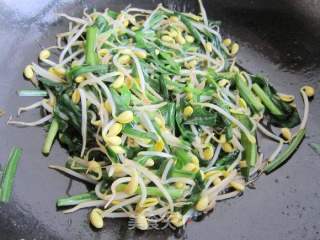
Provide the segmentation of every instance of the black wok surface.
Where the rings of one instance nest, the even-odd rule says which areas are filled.
[[[128,230],[126,221],[117,221],[106,220],[104,230],[94,231],[87,225],[87,210],[68,215],[64,215],[55,208],[55,198],[65,195],[70,180],[59,173],[48,169],[48,164],[63,164],[67,156],[66,152],[56,143],[49,157],[42,156],[41,151],[45,131],[40,128],[22,128],[9,127],[5,124],[10,114],[15,114],[18,107],[29,104],[36,99],[20,98],[14,93],[19,89],[31,87],[22,77],[22,71],[27,64],[35,60],[41,48],[54,44],[55,34],[66,29],[67,21],[57,18],[56,13],[65,12],[70,15],[80,16],[84,7],[102,9],[107,7],[119,10],[130,3],[134,6],[153,9],[159,1],[143,0],[100,0],[0,0],[0,107],[6,110],[7,114],[0,119],[0,164],[5,162],[12,145],[23,146],[24,152],[17,174],[12,201],[6,205],[0,204],[0,240],[31,239],[71,240],[81,239],[174,239],[174,234],[170,231],[144,233]],[[264,176],[259,179],[254,190],[247,190],[242,197],[218,204],[215,211],[199,223],[193,223],[188,225],[182,237],[186,239],[212,239],[227,240],[231,239],[252,240],[315,240],[320,239],[320,173],[320,157],[307,145],[313,142],[320,143],[320,114],[319,110],[320,96],[318,92],[311,106],[307,137],[294,156],[287,164],[268,177]],[[320,49],[320,2],[313,0],[254,0],[206,0],[205,4],[210,18],[222,20],[224,36],[229,36],[241,44],[239,60],[242,66],[253,72],[259,72],[269,77],[272,83],[282,92],[293,93],[297,96],[300,87],[307,83],[319,89],[320,67],[319,57]],[[179,0],[175,1],[165,0],[164,4],[169,7],[189,11],[198,11],[196,1]],[[69,194],[75,194],[86,190],[85,185],[72,181]],[[28,120],[38,118],[41,114],[36,111],[23,117]],[[269,152],[273,149],[262,139],[263,148]],[[301,111],[302,103],[299,99],[298,106]]]

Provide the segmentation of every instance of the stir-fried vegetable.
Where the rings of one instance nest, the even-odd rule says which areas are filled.
[[[29,123],[10,120],[9,123],[23,126],[48,125],[48,133],[42,151],[48,155],[55,138],[69,151],[70,157],[65,166],[50,166],[91,185],[91,192],[58,199],[57,207],[74,206],[67,213],[84,208],[93,208],[89,216],[92,226],[103,228],[103,218],[133,218],[136,227],[143,230],[168,226],[181,227],[197,212],[207,212],[214,208],[216,201],[234,197],[245,190],[246,183],[253,181],[262,171],[269,173],[286,161],[303,139],[309,109],[308,98],[314,96],[314,89],[308,85],[300,91],[306,104],[302,122],[293,103],[294,96],[278,93],[265,78],[249,73],[235,64],[235,57],[239,50],[239,45],[230,39],[223,40],[219,32],[219,22],[208,20],[200,0],[201,16],[188,13],[175,12],[160,5],[153,11],[129,7],[118,13],[109,10],[87,14],[82,18],[63,16],[70,20],[69,31],[58,35],[57,45],[41,51],[39,58],[44,68],[34,63],[26,67],[24,74],[38,89],[33,91],[19,91],[21,96],[45,96],[43,100],[19,109],[19,113],[40,107],[44,108],[46,115],[38,121]],[[263,159],[257,139],[258,131],[280,144],[268,159]],[[300,131],[292,134],[290,129],[300,124]],[[287,149],[281,151],[284,144],[289,144]]]

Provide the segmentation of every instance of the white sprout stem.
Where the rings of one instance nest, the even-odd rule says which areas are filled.
[[[90,178],[87,176],[74,171],[65,167],[58,166],[54,165],[50,165],[49,168],[57,170],[65,173],[69,175],[77,178],[86,182],[93,184],[97,184],[98,182],[95,180],[91,178]]]
[[[195,186],[195,184],[194,180],[193,180],[189,178],[181,177],[173,177],[175,178],[170,178],[168,179],[163,183],[168,184],[179,182],[187,184],[191,186]]]
[[[268,160],[268,162],[270,162],[274,160],[280,153],[283,146],[284,141],[282,140],[281,140],[278,145],[276,149],[274,151],[270,156]]]
[[[120,203],[104,211],[102,214],[103,217],[107,217],[108,215],[109,214],[113,212],[118,209],[130,204],[137,203],[140,199],[142,197],[138,196],[135,196],[133,197],[123,201]]]
[[[79,55],[82,53],[84,53],[84,50],[82,49],[81,49],[77,50],[77,51],[73,53],[62,61],[60,64],[56,64],[56,66],[62,66],[68,63],[74,59]]]
[[[168,174],[173,164],[173,159],[169,159],[167,164],[166,165],[161,178],[161,182],[164,183],[166,182]]]
[[[87,138],[87,101],[84,89],[79,88],[78,90],[79,90],[81,101],[81,115],[82,119],[81,124],[82,144],[81,153],[81,157],[83,157],[86,148]]]
[[[167,105],[167,102],[161,102],[163,103],[149,105],[139,106],[135,106],[132,108],[136,111],[144,111],[153,112],[158,110],[164,106]]]
[[[201,15],[203,18],[204,23],[207,27],[208,25],[208,20],[205,8],[204,7],[202,0],[200,0],[198,1],[201,13]]]
[[[213,195],[217,194],[227,186],[230,184],[230,183],[234,178],[237,174],[237,171],[235,170],[233,171],[224,179],[217,185],[209,189],[204,193],[208,195]]]
[[[302,95],[304,104],[305,105],[303,118],[301,122],[301,124],[299,128],[300,129],[304,129],[306,126],[308,118],[309,112],[309,102],[308,97],[305,92],[304,92],[302,88],[300,91]]]
[[[162,152],[150,151],[142,151],[137,154],[140,156],[156,156],[166,158],[172,158],[174,157],[170,154]]]
[[[129,182],[131,179],[131,177],[122,177],[124,178],[119,178],[113,182],[110,188],[111,188],[112,195],[110,197],[108,201],[105,205],[104,208],[106,209],[115,198],[116,194],[117,194],[116,191],[117,186],[118,186],[123,183]]]
[[[144,93],[146,88],[145,80],[142,68],[138,59],[134,54],[130,54],[135,63],[139,77],[140,81],[140,85],[142,93]]]
[[[76,34],[69,40],[67,45],[64,48],[61,53],[59,57],[59,63],[63,63],[61,62],[63,61],[66,54],[71,46],[81,35],[85,30],[85,29],[87,26],[87,24],[84,24]]]
[[[248,138],[250,142],[254,143],[255,142],[255,138],[250,132],[240,121],[235,118],[230,114],[218,106],[210,103],[195,103],[195,105],[197,105],[210,108],[218,112],[223,115],[228,119],[231,121],[241,129]]]
[[[111,120],[103,126],[102,131],[102,136],[106,136],[110,128],[116,121],[113,119]]]
[[[36,74],[41,76],[42,77],[57,83],[61,83],[65,81],[64,80],[54,74],[53,74],[41,67],[34,63],[32,63],[33,70],[34,70]]]
[[[53,116],[54,115],[50,114],[38,120],[33,122],[29,122],[17,121],[11,120],[12,117],[10,117],[7,123],[7,124],[11,125],[24,126],[37,126],[42,124],[50,120]]]
[[[83,82],[78,86],[80,87],[84,87],[85,85],[89,85],[98,84],[103,90],[106,95],[107,95],[108,101],[110,103],[112,112],[112,115],[115,119],[116,115],[116,106],[114,100],[110,91],[106,85],[100,80],[93,75],[90,75],[91,78]]]
[[[278,141],[276,142],[280,142],[284,140],[281,138],[269,131],[265,128],[264,127],[262,124],[258,123],[257,122],[257,126],[258,130],[259,130],[265,135],[273,140]]]
[[[84,208],[101,207],[105,204],[105,201],[103,200],[92,200],[94,201],[90,201],[82,203],[81,203],[70,209],[63,211],[63,213],[68,214],[68,213],[72,213],[79,210]]]
[[[217,202],[218,201],[221,201],[227,199],[233,198],[239,195],[241,193],[238,191],[234,191],[229,193],[223,194],[221,194],[216,197]]]
[[[138,176],[138,182],[140,186],[141,195],[141,199],[140,202],[143,203],[144,203],[145,199],[146,201],[147,195],[147,191],[146,186],[142,178],[143,177]]]
[[[237,137],[233,136],[233,137],[231,141],[232,145],[238,149],[238,150],[242,152],[243,150],[244,152],[244,148],[240,142]]]
[[[20,116],[22,112],[27,111],[34,109],[35,109],[42,106],[42,101],[44,100],[39,100],[41,101],[38,101],[28,106],[24,107],[20,107],[18,110],[18,116]]]
[[[220,144],[219,143],[216,149],[213,157],[210,161],[206,169],[208,169],[212,167],[213,167],[213,166],[217,160],[221,151],[222,145]]]
[[[241,151],[238,155],[237,159],[228,167],[227,171],[230,172],[237,167],[240,162],[240,161],[242,157],[242,153]]]
[[[56,14],[60,17],[63,17],[69,20],[70,21],[80,24],[84,25],[88,24],[88,21],[86,21],[80,18],[72,17],[68,15],[63,13],[58,13],[60,14]]]
[[[173,206],[173,201],[170,195],[162,184],[161,181],[157,175],[156,175],[146,168],[135,163],[135,162],[128,159],[126,161],[125,159],[125,164],[126,164],[133,167],[134,168],[139,172],[140,172],[152,181],[159,189],[167,200],[171,211],[173,211],[174,207]]]

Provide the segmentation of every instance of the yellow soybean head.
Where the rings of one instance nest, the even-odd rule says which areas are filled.
[[[117,136],[103,136],[103,138],[106,144],[109,145],[113,146],[117,146],[121,144],[121,138]]]
[[[33,70],[32,65],[27,65],[24,70],[24,76],[28,79],[32,79],[34,75],[34,71]]]
[[[125,124],[129,123],[133,121],[133,112],[131,111],[126,111],[122,112],[121,114],[119,114],[117,118],[116,118],[119,123]]]
[[[223,79],[219,81],[218,84],[220,87],[225,87],[228,83],[229,85],[230,81],[226,79]]]
[[[206,148],[205,149],[203,152],[203,156],[204,160],[211,160],[213,158],[214,154],[214,150],[213,146],[210,146]]]
[[[86,79],[85,76],[81,75],[80,75],[76,77],[75,80],[76,83],[80,83],[84,81]]]
[[[110,102],[106,100],[104,103],[104,108],[105,108],[107,112],[111,113],[112,112],[112,108],[110,103],[108,103]]]
[[[146,208],[154,206],[158,204],[159,202],[157,198],[151,197],[152,198],[147,198],[142,202],[140,202],[138,203],[139,207],[144,208]]]
[[[292,95],[288,95],[284,94],[279,96],[280,100],[282,100],[282,101],[290,103],[290,102],[294,101],[295,97]]]
[[[231,187],[240,192],[243,192],[245,190],[245,186],[241,183],[234,181],[233,180],[230,184]]]
[[[224,152],[229,153],[234,151],[234,149],[232,145],[229,143],[227,142],[222,144],[222,148]]]
[[[194,41],[194,37],[190,35],[186,35],[185,38],[188,43],[193,43]]]
[[[183,116],[186,118],[190,117],[191,116],[193,112],[193,108],[190,106],[188,106],[184,108],[183,112]]]
[[[173,212],[171,213],[169,218],[171,223],[175,226],[177,227],[181,227],[183,224],[183,218],[180,212]]]
[[[111,86],[115,89],[119,89],[120,88],[124,85],[125,81],[125,78],[123,74],[120,74],[112,84]]]
[[[176,37],[175,38],[175,39],[177,42],[178,43],[181,45],[184,45],[186,42],[185,38],[183,37],[181,33],[179,35],[178,33]]]
[[[205,44],[205,48],[207,52],[211,53],[213,50],[212,43],[208,42]]]
[[[175,43],[175,42],[174,38],[173,38],[168,35],[163,35],[161,38],[162,41],[169,43]]]
[[[137,57],[141,59],[145,59],[147,56],[147,52],[143,50],[136,50],[138,51],[134,51],[134,53]]]
[[[186,184],[182,182],[176,182],[175,185],[176,188],[180,189],[184,189],[186,186]]]
[[[157,124],[158,124],[161,129],[165,129],[165,121],[162,116],[156,116],[154,119]]]
[[[193,163],[187,163],[183,168],[183,170],[191,172],[195,172],[198,171],[199,167]]]
[[[219,184],[223,181],[219,178],[221,177],[215,177],[213,180],[213,182],[214,186],[220,185]]]
[[[154,160],[150,158],[151,159],[147,159],[146,163],[145,161],[145,166],[147,167],[151,167],[154,166]]]
[[[121,55],[118,60],[120,64],[125,65],[129,64],[130,62],[131,64],[131,57],[128,55]]]
[[[230,52],[232,56],[235,56],[238,52],[240,47],[239,44],[235,43],[233,44],[232,44],[231,48],[231,52]]]
[[[281,134],[284,139],[284,140],[289,141],[291,141],[292,137],[292,134],[289,128],[281,128]]]
[[[230,46],[232,42],[230,38],[227,38],[223,40],[223,44],[227,47],[229,47]]]
[[[107,136],[111,137],[112,136],[116,136],[121,132],[122,128],[122,124],[118,123],[114,123],[110,128],[108,131],[108,132]]]
[[[101,49],[98,51],[98,55],[101,57],[107,56],[106,55],[110,52],[106,49]]]
[[[156,142],[154,146],[155,151],[160,152],[162,152],[164,149],[165,145],[162,139],[160,137]]]
[[[224,144],[222,143],[226,143],[226,138],[225,134],[221,134],[219,139],[219,143]]]
[[[207,208],[209,204],[209,200],[208,196],[204,195],[205,196],[201,196],[201,197],[197,203],[195,207],[197,211],[203,211]]]
[[[179,20],[180,19],[176,16],[171,16],[170,15],[169,20],[173,22],[178,22]]]
[[[136,224],[136,227],[141,230],[147,230],[149,226],[147,219],[143,214],[138,214],[140,215],[137,215],[135,220]]]
[[[110,148],[114,153],[119,154],[124,154],[125,152],[124,148],[123,148],[120,146],[110,146]]]
[[[124,190],[125,193],[129,195],[133,194],[137,191],[138,187],[138,176],[136,172],[135,172],[131,175],[131,179],[130,181],[126,186]]]
[[[73,103],[78,104],[79,103],[81,98],[80,95],[80,91],[77,89],[75,89],[72,94],[72,97],[71,98]]]
[[[191,69],[195,67],[198,63],[197,60],[193,60],[189,62],[185,62],[185,64],[184,64],[186,68]]]
[[[50,67],[48,70],[49,72],[61,78],[63,78],[65,76],[66,70],[62,67]]]
[[[247,105],[244,99],[240,97],[239,100],[239,106],[244,109],[247,109]]]
[[[178,32],[173,29],[172,28],[168,34],[170,37],[175,38],[178,36]]]
[[[306,94],[308,97],[313,97],[315,95],[315,91],[313,87],[306,85],[307,86],[303,86],[302,89]]]
[[[97,162],[93,160],[91,161],[89,161],[88,164],[87,172],[86,173],[92,172],[96,174],[98,176],[92,176],[93,178],[97,180],[101,179],[102,175],[102,170],[101,165]]]
[[[48,49],[45,49],[41,51],[39,55],[39,59],[42,60],[48,59],[50,57],[51,53]]]
[[[199,166],[199,161],[198,157],[192,154],[191,158],[191,162],[198,166]]]
[[[90,221],[90,222],[94,227],[99,229],[103,227],[104,224],[102,214],[102,210],[98,208],[94,208],[91,212],[89,217]]]

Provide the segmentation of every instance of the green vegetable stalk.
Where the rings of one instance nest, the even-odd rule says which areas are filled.
[[[14,180],[19,162],[21,158],[22,153],[22,149],[17,147],[12,148],[12,149],[10,153],[8,162],[5,168],[1,182],[0,201],[5,202],[9,202],[10,199],[12,194],[13,188]]]

